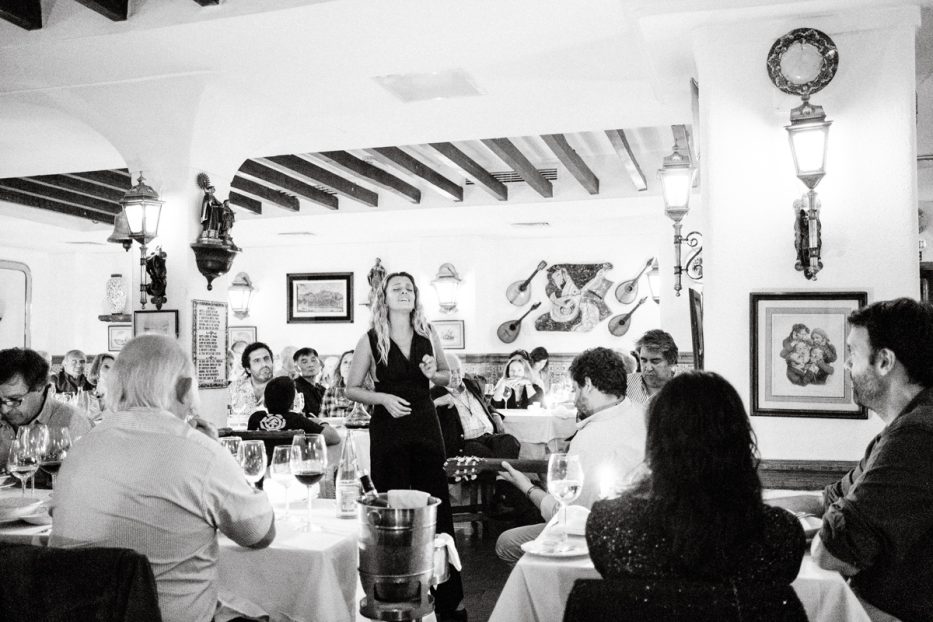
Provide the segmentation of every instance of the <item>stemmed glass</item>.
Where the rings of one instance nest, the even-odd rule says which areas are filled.
[[[548,492],[557,499],[560,505],[560,519],[556,534],[558,539],[557,551],[561,551],[565,547],[567,538],[567,504],[577,499],[581,495],[584,479],[583,470],[578,456],[564,453],[555,453],[550,456],[548,464],[547,480]]]
[[[42,443],[43,447],[40,458],[40,467],[51,475],[51,486],[54,490],[56,478],[62,462],[66,457],[72,445],[72,440],[68,428],[54,426],[52,427],[47,427],[47,440]]]
[[[37,459],[37,465],[44,452],[48,441],[48,428],[45,423],[35,422],[27,426],[20,426],[17,430],[16,439],[23,444],[28,444],[32,449]],[[35,474],[36,468],[30,476],[30,483],[33,496],[35,493]]]
[[[258,481],[264,476],[266,469],[266,454],[264,441],[259,440],[249,440],[240,442],[239,455],[239,463],[247,480],[254,489]]]
[[[15,477],[21,481],[22,489],[22,496],[25,497],[26,485],[26,480],[34,474],[38,467],[38,456],[36,450],[29,442],[17,440],[13,440],[10,447],[7,464],[7,470]]]
[[[273,451],[273,455],[269,470],[271,479],[283,487],[285,495],[285,507],[283,515],[283,520],[288,520],[289,512],[289,500],[288,491],[295,479],[291,470],[291,446],[284,445],[274,447]]]
[[[229,436],[227,437],[223,437],[219,439],[220,444],[226,448],[232,455],[235,460],[239,463],[239,450],[242,439],[238,436]]]
[[[305,530],[310,531],[318,530],[312,525],[311,519],[312,505],[312,492],[311,488],[321,480],[326,470],[327,462],[327,453],[326,446],[323,436],[316,434],[310,435],[297,435],[293,437],[290,456],[290,468],[291,472],[299,482],[307,487],[308,496],[307,498],[308,512]]]

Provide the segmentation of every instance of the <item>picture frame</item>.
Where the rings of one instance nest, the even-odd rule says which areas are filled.
[[[337,323],[353,323],[353,272],[343,272],[341,273],[313,273],[287,274],[287,323],[307,323],[322,322]]]
[[[133,337],[149,333],[166,335],[177,339],[179,336],[179,319],[178,310],[142,310],[138,311],[134,311],[133,332]]]
[[[228,306],[226,302],[193,299],[191,319],[191,353],[198,389],[226,388],[228,382],[227,374],[228,330]]]
[[[689,288],[690,319],[691,323],[691,332],[693,352],[693,361],[694,369],[699,370],[704,370],[704,345],[703,322],[703,297],[702,293],[692,288]]]
[[[445,350],[460,350],[465,349],[465,325],[463,320],[439,320],[431,323],[440,340],[442,345]]]
[[[228,341],[230,346],[231,346],[238,341],[243,341],[249,344],[258,341],[256,326],[230,326],[228,329]]]
[[[867,419],[867,409],[856,403],[851,379],[844,369],[846,338],[850,329],[847,319],[849,314],[867,304],[867,292],[754,293],[750,293],[751,416],[766,416]]]
[[[108,327],[108,351],[113,352],[119,352],[127,342],[133,338],[134,334],[132,324],[110,324]]]

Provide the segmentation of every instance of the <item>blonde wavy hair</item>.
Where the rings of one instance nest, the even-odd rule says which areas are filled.
[[[391,279],[398,277],[405,277],[411,282],[415,296],[414,307],[410,314],[410,324],[416,333],[429,339],[431,338],[431,327],[424,314],[420,298],[420,291],[413,277],[408,272],[393,272],[385,277],[378,288],[372,311],[371,325],[375,331],[378,351],[378,360],[384,364],[388,364],[388,356],[391,344],[388,312],[389,312],[386,302],[386,288]]]

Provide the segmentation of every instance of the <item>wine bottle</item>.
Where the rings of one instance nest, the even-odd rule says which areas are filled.
[[[340,456],[336,479],[336,509],[338,518],[353,518],[356,514],[356,503],[360,493],[360,475],[361,471],[358,464],[357,454],[352,432],[348,432]]]

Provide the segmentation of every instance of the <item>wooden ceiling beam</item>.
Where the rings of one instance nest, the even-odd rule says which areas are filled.
[[[235,192],[231,191],[228,197],[229,203],[246,209],[258,215],[262,214],[262,202]]]
[[[283,191],[297,195],[321,206],[334,210],[338,209],[338,201],[337,197],[270,167],[253,160],[247,160],[240,166],[240,172],[277,187]]]
[[[76,206],[98,212],[103,215],[114,216],[122,210],[122,206],[117,203],[103,200],[51,186],[26,178],[6,178],[0,180],[4,187],[12,190],[42,198]]]
[[[300,203],[297,197],[258,183],[240,176],[234,176],[230,187],[254,196],[262,200],[269,201],[277,206],[294,212],[298,212],[300,208]]]
[[[530,186],[544,198],[551,198],[553,194],[552,184],[538,172],[534,166],[508,138],[498,138],[494,139],[483,139],[481,142],[516,172]]]
[[[341,177],[300,157],[293,155],[281,155],[265,158],[265,159],[291,171],[314,181],[333,190],[339,195],[371,207],[378,207],[378,194]]]
[[[97,212],[80,207],[25,193],[6,187],[3,180],[0,180],[0,201],[4,201],[33,208],[41,209],[102,223],[113,224],[116,216]]]
[[[413,175],[423,180],[442,193],[456,201],[463,201],[463,188],[397,147],[381,147],[364,150],[369,154],[386,164]]]
[[[41,4],[40,0],[0,0],[0,18],[26,30],[36,30],[42,28]]]
[[[329,151],[312,154],[344,172],[361,178],[388,191],[392,192],[414,204],[421,203],[421,191],[416,187],[378,167],[371,164],[344,151]]]
[[[599,193],[599,180],[577,152],[571,147],[563,134],[541,135],[543,140],[564,166],[590,195],[595,195]]]
[[[129,173],[126,169],[117,169],[113,170],[105,170],[70,173],[67,175],[117,189],[125,193],[133,184],[132,179]]]
[[[430,146],[454,166],[460,169],[482,189],[490,194],[499,201],[508,201],[508,190],[506,186],[487,171],[482,166],[451,143],[444,143],[430,143]]]
[[[112,21],[126,21],[128,14],[128,0],[75,0],[80,4],[106,17]]]
[[[125,195],[125,191],[87,181],[86,180],[68,175],[41,175],[29,177],[28,179],[54,187],[75,192],[103,200],[118,203],[122,200]]]
[[[648,185],[645,177],[625,135],[624,130],[618,129],[614,130],[606,130],[605,132],[618,156],[621,160],[636,190],[641,191],[647,190]]]

